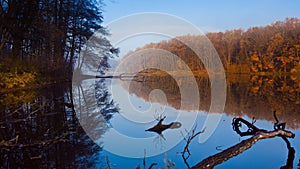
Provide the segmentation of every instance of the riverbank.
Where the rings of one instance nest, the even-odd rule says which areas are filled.
[[[21,90],[27,90],[39,88],[43,87],[47,87],[47,86],[56,84],[61,83],[66,83],[71,82],[71,80],[70,78],[60,79],[50,79],[44,80],[46,79],[45,77],[43,81],[42,78],[38,81],[30,84],[27,84],[23,86],[17,85],[16,87],[8,88],[0,88],[0,94],[4,94],[6,93],[13,92]]]

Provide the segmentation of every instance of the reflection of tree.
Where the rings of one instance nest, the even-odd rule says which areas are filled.
[[[129,87],[129,92],[134,94],[148,101],[151,101],[149,97],[150,92],[156,89],[161,89],[166,96],[169,105],[177,109],[178,109],[183,105],[189,105],[189,110],[199,109],[199,103],[195,103],[193,97],[185,98],[186,100],[183,99],[181,94],[184,93],[189,96],[195,96],[194,91],[190,90],[196,86],[193,86],[193,81],[194,77],[184,76],[180,76],[176,77],[178,82],[172,76],[167,73],[163,71],[157,70],[156,73],[150,73],[144,77],[142,82],[138,81],[131,81]],[[209,105],[201,104],[205,102],[201,100],[202,99],[209,100],[210,94],[210,90],[206,90],[209,85],[209,80],[205,78],[200,77],[199,79],[197,76],[197,82],[201,83],[199,89],[201,93],[200,96],[201,97],[200,107],[204,106],[205,108],[209,109]],[[137,77],[145,72],[144,70],[135,76]],[[180,82],[185,83],[184,85],[180,86]],[[160,100],[159,98],[154,100]],[[160,104],[166,104],[165,102]]]
[[[298,103],[300,99],[298,95],[300,94],[299,85],[298,87],[296,79],[292,80],[291,76],[277,76],[273,77],[267,76],[244,76],[237,80],[234,80],[234,77],[227,77],[228,87],[230,86],[230,92],[228,92],[227,103],[225,110],[228,113],[235,113],[232,115],[247,115],[250,117],[255,117],[258,119],[263,119],[271,121],[273,117],[269,110],[274,108],[278,110],[278,116],[285,121],[290,124],[289,127],[294,128],[299,128],[300,122],[296,119],[300,115],[297,113],[300,105]],[[296,123],[292,122],[292,121],[296,120]]]
[[[70,86],[61,84],[62,85],[53,85],[35,92],[36,96],[31,101],[25,100],[23,103],[19,102],[15,105],[2,105],[1,109],[0,126],[0,168],[87,168],[99,166],[101,162],[98,159],[101,148],[92,141],[86,134],[80,125],[76,116],[73,105],[72,92]],[[108,106],[100,109],[103,113],[107,110],[111,111],[113,109]],[[105,101],[109,97],[103,96],[101,100]]]
[[[118,112],[118,108],[116,107],[114,102],[112,101],[114,100],[110,100],[110,94],[105,85],[105,83],[103,79],[99,80],[98,81],[97,79],[95,88],[96,90],[96,96],[98,108],[99,106],[101,110],[101,113],[104,117],[105,120],[108,121],[111,119],[114,113]]]
[[[268,111],[275,108],[278,112],[278,116],[290,124],[289,127],[294,128],[300,128],[299,114],[298,111],[300,107],[300,85],[299,87],[300,77],[294,76],[261,76],[239,75],[229,75],[226,77],[227,85],[227,96],[225,110],[226,113],[234,116],[242,116],[246,115],[249,117],[256,117],[256,119],[273,120],[273,115]],[[131,81],[128,92],[133,93],[137,96],[149,101],[149,93],[154,89],[162,89],[167,98],[168,104],[174,108],[179,109],[182,100],[180,94],[176,81],[169,75],[161,73],[162,74],[155,74],[152,76],[145,76],[144,81],[143,82]],[[204,76],[196,76],[195,79],[196,79],[200,95],[200,104],[199,108],[189,103],[195,103],[192,101],[188,100],[183,103],[189,105],[190,110],[197,109],[208,111],[211,103],[211,91],[209,78]],[[187,83],[186,88],[180,88],[183,90],[189,91],[188,85],[193,77],[182,76],[178,75],[183,83]]]
[[[73,86],[73,97],[77,98],[75,104],[77,116],[79,119],[81,125],[93,140],[98,140],[108,127],[107,123],[110,119],[114,113],[118,112],[118,108],[115,107],[115,103],[110,99],[110,95],[106,88],[104,80],[97,80],[94,87],[93,84],[82,84],[77,86]],[[94,88],[96,90],[89,90]]]
[[[0,109],[4,109],[8,107],[12,107],[13,109],[13,106],[24,103],[28,103],[33,102],[36,96],[36,92],[32,90],[28,90],[26,91],[21,91],[9,92],[1,94],[0,99]],[[2,113],[1,111],[0,113]]]

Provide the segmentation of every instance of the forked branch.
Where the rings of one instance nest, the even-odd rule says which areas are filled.
[[[188,132],[187,130],[187,136],[185,136],[185,138],[183,133],[181,133],[184,138],[184,139],[186,142],[185,146],[182,152],[181,153],[182,158],[184,161],[184,162],[189,169],[190,167],[190,166],[188,162],[189,161],[187,161],[191,154],[189,148],[189,146],[193,139],[200,134],[204,132],[205,129],[204,129],[201,131],[196,132],[197,125],[195,125],[195,126],[191,132]]]
[[[192,169],[197,169],[212,168],[217,165],[220,164],[237,155],[252,147],[256,142],[262,139],[265,139],[277,137],[281,137],[286,142],[288,150],[289,150],[289,155],[288,159],[287,166],[290,165],[291,161],[292,161],[294,156],[293,157],[294,150],[291,146],[287,138],[294,138],[295,134],[290,131],[285,130],[285,123],[279,123],[279,121],[277,117],[276,116],[276,110],[274,113],[274,117],[276,121],[274,125],[274,129],[273,131],[269,131],[261,129],[260,129],[253,124],[255,123],[251,123],[241,118],[234,118],[233,121],[232,126],[233,124],[233,129],[241,136],[253,135],[249,138],[221,152],[211,156],[205,159],[194,166],[193,165]],[[244,131],[240,129],[242,125],[248,126],[248,130]]]

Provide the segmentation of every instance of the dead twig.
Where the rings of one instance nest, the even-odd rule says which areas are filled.
[[[110,162],[108,156],[106,154],[106,159],[107,169],[111,169]]]
[[[196,132],[197,125],[195,125],[195,126],[191,132],[185,131],[187,132],[187,136],[184,137],[183,133],[181,133],[184,138],[184,139],[186,142],[185,146],[182,152],[181,153],[182,159],[183,157],[184,162],[189,169],[190,167],[190,166],[188,162],[187,161],[191,154],[189,149],[189,145],[195,137],[204,132],[205,130],[204,128],[202,131]]]

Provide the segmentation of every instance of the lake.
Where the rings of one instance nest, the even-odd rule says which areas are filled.
[[[288,139],[295,152],[290,152],[282,138],[278,137],[260,140],[246,151],[219,164],[214,168],[279,168],[283,166],[290,168],[299,168],[300,150],[299,139],[300,129],[300,76],[267,76],[230,74],[226,76],[226,91],[212,90],[210,79],[206,76],[188,76],[184,75],[172,76],[164,73],[157,76],[143,76],[139,75],[122,79],[87,79],[71,84],[67,83],[50,85],[40,88],[7,92],[0,95],[0,168],[112,168],[116,169],[131,168],[175,168],[182,169],[194,166],[204,159],[239,143],[243,140],[250,138],[250,136],[241,137],[233,128],[232,123],[234,118],[241,117],[261,129],[272,131],[276,122],[273,113],[276,109],[276,116],[280,122],[286,122],[285,129],[294,133],[296,138]],[[179,125],[170,127],[160,133],[145,131],[160,123],[166,126],[170,123]],[[215,99],[226,99],[223,112],[217,112],[218,108],[214,109]],[[188,143],[189,154],[185,151],[183,159],[182,154],[189,138],[194,133],[201,132]]]

